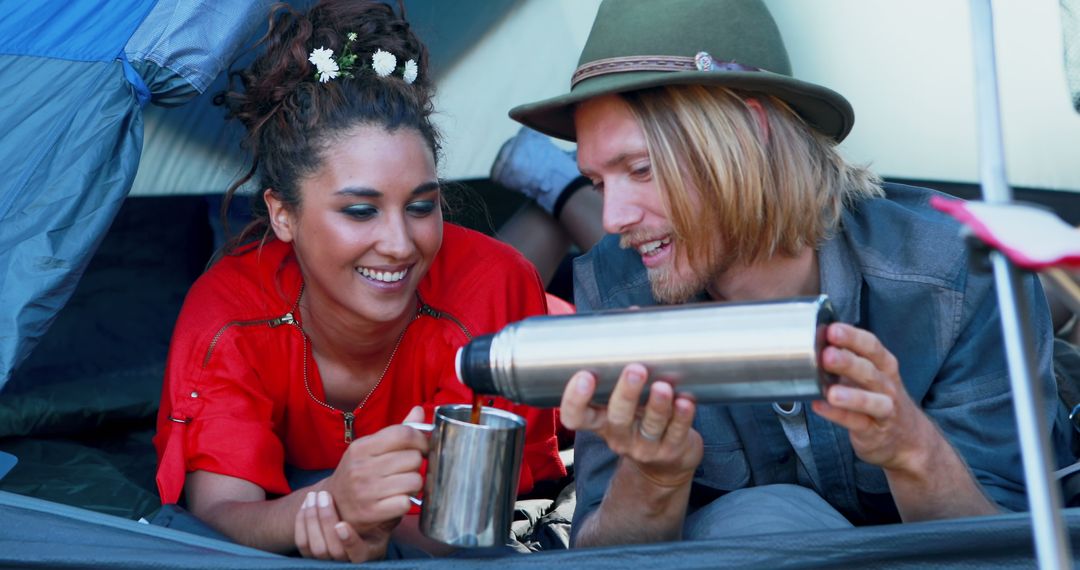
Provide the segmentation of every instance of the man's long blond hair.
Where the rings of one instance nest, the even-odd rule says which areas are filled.
[[[623,94],[644,132],[653,169],[677,238],[688,244],[691,263],[724,255],[729,265],[741,266],[777,255],[792,256],[827,239],[836,231],[844,207],[866,198],[883,195],[879,177],[864,167],[850,165],[840,156],[832,140],[809,126],[783,102],[773,96],[741,94],[716,86],[682,85],[649,89]],[[760,102],[767,120],[767,137],[747,101],[750,96]]]

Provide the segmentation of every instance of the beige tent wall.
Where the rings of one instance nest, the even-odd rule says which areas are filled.
[[[856,125],[841,149],[851,159],[869,163],[884,176],[956,182],[977,182],[977,165],[972,52],[967,0],[766,0],[785,38],[796,75],[834,88],[850,99],[856,111]],[[512,106],[565,91],[597,10],[600,0],[522,0],[440,79],[436,119],[445,136],[445,151],[439,174],[448,179],[485,178],[500,144],[518,129],[506,114]],[[1071,107],[1064,71],[1059,0],[994,0],[997,47],[1008,173],[1013,186],[1080,192],[1080,116]],[[165,171],[139,170],[133,195],[221,191],[243,170],[237,149],[221,148],[223,141],[191,140],[191,133],[178,133],[154,122],[155,109],[148,110],[144,164],[160,165]],[[220,121],[219,109],[212,110],[198,120]],[[173,184],[184,174],[186,189]]]
[[[443,77],[437,97],[438,123],[445,137],[445,157],[441,175],[451,179],[488,177],[491,164],[502,142],[514,134],[520,126],[508,118],[507,113],[514,105],[560,94],[566,90],[599,5],[599,0],[522,0],[504,19]]]
[[[885,176],[974,183],[978,179],[972,43],[968,0],[767,0],[787,42],[794,69],[801,77],[829,85],[850,99],[856,111],[856,126],[843,147],[849,158],[870,163]],[[1008,175],[1013,186],[1080,191],[1080,116],[1071,106],[1065,73],[1058,0],[994,0],[995,44]]]
[[[842,147],[847,157],[868,163],[885,176],[960,182],[978,181],[971,35],[967,0],[766,0],[785,38],[796,75],[832,87],[850,99],[856,111],[856,127]],[[517,129],[505,114],[511,106],[564,91],[599,4],[598,0],[525,0],[443,79],[438,103],[441,114],[439,121],[448,139],[443,175],[449,178],[485,177],[500,143]],[[1064,72],[1058,0],[994,0],[997,52],[1008,171],[1013,186],[1080,191],[1080,116],[1071,107]]]

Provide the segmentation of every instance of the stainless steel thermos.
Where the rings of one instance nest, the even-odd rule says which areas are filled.
[[[788,401],[820,398],[832,378],[819,367],[821,352],[825,345],[824,329],[834,318],[827,296],[823,296],[748,303],[709,303],[608,311],[562,316],[539,316],[511,324],[494,334],[477,337],[458,351],[456,365],[458,378],[477,393],[501,396],[520,403],[543,407],[559,405],[566,383],[577,370],[589,370],[598,377],[594,402],[606,403],[623,368],[630,363],[641,363],[649,370],[649,381],[664,380],[673,384],[678,392],[691,392],[698,402]]]

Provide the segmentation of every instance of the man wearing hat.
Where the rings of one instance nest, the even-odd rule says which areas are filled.
[[[853,127],[853,110],[841,94],[793,78],[781,37],[764,4],[751,0],[604,0],[566,95],[512,109],[511,117],[545,134],[578,142],[577,166],[603,196],[603,226],[610,235],[575,263],[575,300],[580,311],[694,301],[741,301],[828,294],[840,322],[829,326],[821,366],[841,379],[820,402],[700,406],[665,382],[653,382],[646,405],[637,406],[649,374],[640,364],[626,367],[607,406],[589,406],[595,379],[583,370],[569,381],[560,407],[564,425],[579,432],[576,444],[577,509],[572,532],[575,545],[632,543],[958,517],[1026,509],[1019,445],[1013,418],[999,316],[990,275],[971,272],[956,224],[928,207],[931,190],[882,183],[872,172],[844,161],[835,147]],[[1038,372],[1061,466],[1068,461],[1050,362],[1050,325],[1042,290],[1027,276],[1023,288],[1033,309]]]

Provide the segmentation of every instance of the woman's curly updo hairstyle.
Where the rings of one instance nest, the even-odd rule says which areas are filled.
[[[228,252],[270,230],[262,190],[272,188],[289,209],[300,205],[299,181],[319,169],[325,150],[358,126],[379,126],[391,132],[401,128],[415,129],[426,140],[437,160],[440,149],[440,136],[431,121],[433,90],[429,77],[427,48],[411,30],[404,16],[404,6],[399,2],[400,17],[389,4],[371,0],[323,0],[303,14],[283,3],[275,4],[270,12],[268,33],[254,46],[263,48],[261,54],[244,70],[229,72],[230,88],[215,97],[214,102],[227,108],[227,119],[238,119],[248,131],[242,145],[251,156],[251,169],[228,189],[223,207],[223,216],[238,189],[254,178],[260,190],[252,201],[254,220],[225,247]],[[348,49],[369,65],[349,78],[340,76],[322,84],[317,80],[315,67],[308,58],[314,48],[330,48],[337,58],[342,54],[350,33],[357,34]],[[413,59],[419,68],[416,80],[410,84],[404,81],[400,69],[383,78],[370,69],[371,55],[379,49],[391,53],[402,63]]]

